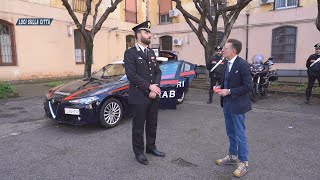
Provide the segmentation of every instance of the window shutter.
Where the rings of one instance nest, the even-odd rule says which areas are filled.
[[[159,6],[160,12],[159,11],[160,15],[168,14],[170,12],[168,11],[172,9],[172,0],[161,0],[160,3],[160,8]]]

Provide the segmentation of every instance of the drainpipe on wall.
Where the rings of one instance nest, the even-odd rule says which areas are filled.
[[[246,14],[247,19],[246,28],[246,59],[248,62],[248,46],[249,32],[249,18],[250,14],[248,11]]]

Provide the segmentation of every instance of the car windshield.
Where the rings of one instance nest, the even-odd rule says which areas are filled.
[[[124,64],[111,64],[104,66],[104,67],[92,75],[92,77],[97,78],[104,78],[104,79],[108,78],[121,76],[125,75],[125,69],[123,65]]]
[[[161,79],[170,79],[175,78],[179,64],[179,62],[170,62],[172,63],[167,63],[161,64],[160,68],[161,70],[162,75]]]

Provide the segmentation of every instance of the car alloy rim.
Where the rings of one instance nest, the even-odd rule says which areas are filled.
[[[182,102],[184,98],[185,94],[184,91],[180,99],[177,100],[180,102]]]
[[[104,110],[104,119],[106,122],[106,123],[111,125],[117,123],[119,121],[121,114],[121,108],[119,104],[115,102],[111,102],[107,104]]]

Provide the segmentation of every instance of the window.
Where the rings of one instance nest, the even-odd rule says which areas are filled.
[[[169,16],[169,12],[172,8],[172,0],[161,0],[159,5],[159,20],[160,24],[169,23],[173,22],[172,21],[172,20]]]
[[[126,49],[127,49],[134,46],[135,44],[135,36],[131,35],[127,35],[126,38]]]
[[[209,12],[211,16],[215,16],[216,12],[214,6],[214,1],[216,0],[210,0],[210,7]],[[227,3],[226,0],[218,0],[217,3],[217,9],[224,7],[226,7]]]
[[[184,65],[184,72],[190,71],[191,69],[191,68],[190,64],[186,63]]]
[[[77,12],[85,12],[86,8],[86,0],[72,0],[73,6],[73,10]]]
[[[126,22],[138,23],[137,22],[137,1],[135,0],[126,0],[125,3],[125,18]]]
[[[3,20],[0,20],[0,65],[4,66],[7,65],[16,65],[16,54],[15,43],[14,32],[14,28],[13,24]]]
[[[299,0],[275,0],[274,7],[275,5],[275,9],[284,9],[288,8],[297,7],[299,4]]]
[[[83,38],[81,33],[80,30],[76,29],[75,31],[74,29],[74,36],[75,52],[75,58],[76,64],[81,64],[85,63],[85,43],[84,38]]]
[[[296,43],[296,35],[297,29],[296,27],[286,26],[282,26],[284,27],[280,27],[273,29],[272,34],[272,55],[274,58],[274,62],[281,63],[295,63]]]
[[[224,35],[224,33],[220,31],[218,31],[216,35],[216,46],[219,46],[220,45]]]
[[[162,36],[161,38],[160,36],[161,48],[163,50],[170,50],[171,52],[172,48],[172,37],[170,36]]]

